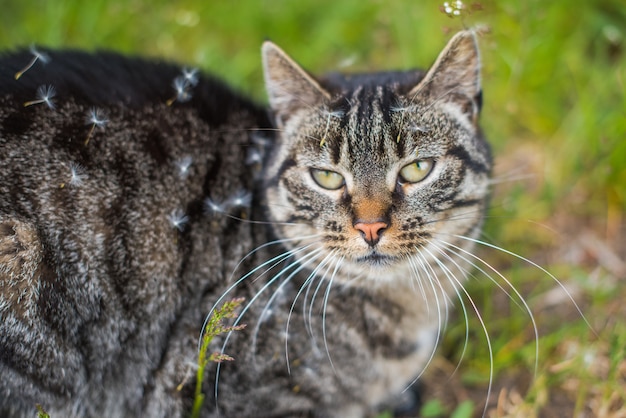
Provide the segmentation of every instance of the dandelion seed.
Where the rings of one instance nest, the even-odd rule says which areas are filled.
[[[183,231],[185,226],[189,220],[188,216],[180,209],[176,209],[168,216],[168,220],[173,228],[177,229],[181,232]]]
[[[22,70],[18,71],[15,75],[15,80],[17,80],[27,71],[38,61],[40,61],[44,64],[48,63],[50,59],[48,55],[44,53],[39,51],[33,46],[31,46],[30,51],[33,56],[31,60]]]
[[[215,200],[210,198],[206,198],[204,201],[205,212],[210,214],[221,213],[225,213],[227,208],[226,205]]]
[[[43,85],[37,88],[37,99],[32,101],[24,102],[24,108],[29,106],[43,103],[47,105],[50,109],[54,109],[55,106],[52,98],[55,97],[56,93],[54,86],[50,85]]]
[[[252,195],[249,191],[241,190],[231,197],[226,201],[226,210],[235,207],[246,208],[250,207],[252,200]]]
[[[426,127],[421,126],[416,124],[412,124],[409,129],[413,132],[426,133],[430,132],[430,129]]]
[[[185,80],[189,85],[190,86],[195,87],[198,83],[198,69],[196,68],[183,68],[182,73],[182,75]]]
[[[245,165],[253,165],[262,163],[263,157],[263,153],[259,150],[255,148],[249,148],[247,154],[245,163],[247,164]]]
[[[322,147],[326,144],[327,140],[327,136],[330,128],[331,119],[334,118],[340,118],[344,115],[344,111],[325,111],[324,114],[326,115],[327,119],[325,132],[320,141],[319,147],[321,148]]]
[[[191,99],[192,95],[189,89],[191,86],[187,80],[184,75],[176,77],[173,82],[172,87],[173,85],[176,95],[172,98],[166,101],[166,105],[170,106],[176,101],[183,103],[188,101]]]
[[[95,108],[91,108],[88,112],[86,119],[86,124],[91,124],[97,126],[102,126],[106,125],[109,121],[106,117],[105,113],[101,109]]]
[[[70,179],[68,183],[70,186],[77,187],[81,186],[86,178],[87,177],[84,171],[84,169],[80,164],[71,162],[70,165]]]
[[[179,177],[182,179],[186,179],[189,174],[190,168],[194,159],[190,156],[186,156],[176,162],[176,165],[178,169]]]
[[[87,146],[96,127],[103,127],[110,121],[106,117],[105,112],[97,108],[91,108],[88,112],[86,119],[86,124],[91,126],[84,144]]]

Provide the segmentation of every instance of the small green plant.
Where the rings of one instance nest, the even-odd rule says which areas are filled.
[[[37,414],[37,418],[50,418],[50,416],[44,409],[41,404],[36,404]]]
[[[237,317],[236,309],[241,305],[244,300],[243,298],[238,298],[225,302],[222,306],[213,312],[204,329],[201,346],[199,352],[197,365],[195,394],[193,407],[191,415],[192,418],[198,418],[204,401],[205,396],[202,391],[203,381],[206,367],[208,363],[219,363],[225,361],[232,361],[233,358],[223,353],[215,352],[207,354],[208,349],[214,337],[234,331],[238,331],[244,329],[245,325],[228,326],[224,324],[224,320]]]

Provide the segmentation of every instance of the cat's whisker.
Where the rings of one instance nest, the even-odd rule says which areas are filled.
[[[426,260],[421,251],[426,249],[423,247],[418,247],[413,257],[421,263],[425,268],[424,270],[434,297],[437,313],[437,330],[435,339],[427,359],[418,375],[413,380],[408,383],[402,393],[406,392],[414,384],[420,379],[434,359],[438,345],[442,336],[442,332],[443,324],[447,323],[447,308],[445,309],[446,313],[446,317],[442,319],[442,309],[437,288],[443,293],[445,292],[432,267]],[[424,303],[428,303],[428,298],[426,298]],[[430,315],[430,310],[428,310],[428,314]]]
[[[469,342],[469,318],[467,308],[464,300],[458,289],[457,283],[462,287],[462,283],[450,281],[450,282],[454,289],[462,308],[465,325],[465,336],[464,345],[459,356],[459,360],[451,375],[452,376],[457,372],[465,355]],[[465,275],[466,279],[469,276],[473,276],[473,274],[459,264],[454,258],[449,255],[446,251],[450,251],[450,249],[439,246],[436,242],[432,242],[434,248],[443,257]],[[475,264],[470,262],[470,266],[480,268]],[[440,240],[439,243],[446,245],[448,245]],[[458,255],[452,251],[451,251],[453,254]],[[498,283],[498,287],[502,287]]]
[[[448,267],[426,248],[425,249],[435,261],[439,267],[443,270],[446,276],[450,281],[451,285],[458,291],[460,289],[468,300],[474,311],[482,329],[487,344],[490,362],[489,381],[486,396],[485,407],[484,405],[483,416],[486,416],[487,409],[492,390],[494,374],[494,364],[493,349],[490,336],[483,318],[475,302],[467,290],[463,285],[462,281],[457,278],[449,269]]]
[[[276,281],[286,272],[296,265],[296,273],[302,269],[307,264],[300,261],[300,264],[296,263],[291,263],[270,279],[259,289],[246,305],[239,313],[236,319],[232,325],[234,327],[238,326],[246,313],[258,298]],[[268,269],[263,272],[263,275],[286,259],[298,252],[304,251],[308,247],[300,247],[296,251],[290,250],[262,264],[266,266],[269,261],[279,258],[281,259]],[[221,363],[218,363],[216,369],[214,395],[217,406],[219,381],[219,377],[221,369]],[[234,331],[230,331],[226,335],[223,342],[220,354],[224,354],[227,345]],[[245,278],[259,269],[260,265],[235,283],[238,284]],[[311,257],[311,254],[315,254],[322,249],[319,249],[307,254],[302,258]],[[221,296],[219,300],[223,299],[225,296],[235,285],[233,285]],[[295,274],[293,271],[285,281],[288,282]],[[215,309],[216,303],[212,311]],[[205,325],[208,319],[205,321]]]
[[[519,174],[515,174],[511,173],[502,175],[489,179],[489,185],[496,185],[506,183],[519,182],[519,181],[536,179],[537,175],[533,173],[525,173],[523,172]]]
[[[317,248],[301,257],[298,263],[293,262],[284,267],[281,271],[269,280],[255,295],[248,305],[251,305],[256,298],[268,288],[271,284],[277,280],[290,269],[295,268],[280,284],[266,303],[257,321],[257,324],[253,333],[253,338],[251,346],[251,350],[254,354],[256,345],[257,337],[260,327],[266,318],[271,305],[287,284],[291,282],[292,278],[310,263],[316,259],[317,255],[323,251],[323,248]],[[308,247],[302,247],[302,251],[308,249]],[[225,348],[226,342],[225,340],[223,349]],[[243,312],[239,316],[243,316]]]
[[[514,257],[536,268],[549,277],[562,289],[574,306],[580,316],[592,332],[597,336],[596,332],[578,304],[573,297],[565,285],[550,272],[538,264],[527,258],[498,246],[478,239],[461,235],[451,234],[456,238],[469,241],[486,247],[494,249]]]
[[[324,296],[323,302],[322,315],[322,333],[324,344],[326,354],[330,364],[331,368],[335,374],[338,375],[337,369],[336,369],[331,356],[327,337],[326,318],[328,302],[332,285],[334,281],[336,274],[341,264],[343,257],[337,261],[337,263],[332,275],[328,282]]]
[[[465,329],[465,335],[464,344],[462,349],[455,369],[450,376],[452,376],[457,372],[465,355],[469,342],[469,333],[470,327],[468,309],[458,287],[462,287],[462,284],[446,266],[437,257],[436,260],[437,263],[443,271],[457,296],[457,299],[461,305],[461,309],[463,314]],[[461,271],[465,274],[467,274],[467,272],[459,266],[457,262],[436,245],[433,246],[437,251],[440,254],[457,267]],[[455,278],[453,280],[450,276],[451,273]]]
[[[414,286],[413,282],[417,282],[419,291],[424,301],[426,308],[427,314],[430,314],[430,310],[429,299],[426,292],[424,285],[424,280],[420,271],[425,272],[423,273],[427,276],[426,280],[431,280],[428,270],[421,257],[416,255],[416,256],[408,258],[409,263],[412,271],[415,275],[415,280],[411,280],[412,286]]]
[[[221,304],[228,295],[244,281],[258,271],[273,263],[274,263],[270,268],[263,273],[264,274],[282,262],[300,251],[303,251],[316,243],[313,243],[303,247],[298,247],[282,253],[262,263],[237,280],[229,287],[221,295],[215,302],[206,317],[202,327],[198,343],[198,350],[199,352],[202,344],[202,337],[207,324],[212,314]],[[233,270],[229,279],[229,282],[231,282],[240,265],[248,258],[264,248],[274,245],[280,245],[290,241],[298,242],[304,239],[317,237],[317,235],[313,235],[307,237],[299,238],[283,239],[277,240],[263,244],[251,251],[239,261]]]
[[[317,344],[315,335],[312,324],[313,324],[313,312],[315,301],[320,290],[333,263],[334,263],[334,268],[329,280],[334,279],[342,263],[343,256],[337,260],[336,255],[337,251],[332,251],[332,260],[329,260],[328,266],[324,275],[320,277],[319,283],[316,287],[309,304],[308,315],[306,311],[306,302],[309,289],[307,289],[307,294],[305,294],[305,303],[303,306],[304,311],[303,313],[305,320],[305,326],[315,345]],[[324,311],[322,306],[322,308],[322,314]]]
[[[331,266],[329,262],[327,267],[326,272],[318,277],[318,284],[315,288],[309,304],[307,304],[308,297],[313,281],[307,286],[307,290],[304,295],[303,312],[303,316],[305,323],[305,328],[316,346],[316,340],[312,325],[313,323],[313,313],[314,303],[317,295],[320,289]],[[332,251],[331,254],[334,255],[337,251]],[[307,315],[307,306],[309,307]],[[328,261],[334,261],[332,259]]]
[[[414,263],[413,259],[410,257],[406,259],[411,269],[411,273],[415,273],[411,277],[416,280],[410,280],[411,289],[414,293],[418,293],[418,287],[421,292],[422,297],[425,298],[425,294],[423,290],[423,286],[421,283],[421,275],[419,271]],[[415,283],[418,283],[417,288]]]
[[[446,246],[445,250],[450,252],[469,264],[474,269],[489,279],[493,283],[521,310],[528,314],[532,321],[533,315],[530,307],[526,304],[525,300],[509,280],[505,278],[502,274],[493,267],[488,264],[482,259],[474,254],[457,246],[440,239],[436,240]],[[487,271],[480,266],[476,261],[477,261],[485,265],[501,277],[508,287],[512,289],[516,297],[509,292],[506,288]],[[466,257],[462,254],[468,254],[471,258]],[[473,277],[476,275],[470,272],[469,274]],[[523,303],[521,304],[517,301],[519,300]],[[449,257],[446,253],[445,255]]]
[[[333,257],[333,253],[331,252],[325,256],[321,261],[311,272],[296,294],[290,308],[287,318],[287,322],[285,332],[286,337],[285,340],[285,356],[287,367],[288,373],[291,374],[291,367],[289,359],[288,343],[289,339],[289,327],[290,321],[298,299],[305,287],[308,288],[309,285],[316,276],[318,271],[324,267]],[[323,277],[319,279],[323,281]]]

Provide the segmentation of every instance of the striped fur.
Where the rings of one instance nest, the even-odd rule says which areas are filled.
[[[245,297],[235,324],[247,324],[246,329],[216,338],[211,349],[228,353],[235,361],[208,367],[204,377],[202,417],[365,417],[402,402],[431,359],[444,326],[450,299],[460,294],[469,263],[470,240],[479,233],[486,204],[491,163],[489,148],[477,124],[481,101],[478,49],[472,32],[461,32],[450,41],[430,70],[313,78],[272,43],[263,45],[263,61],[273,121],[264,110],[210,78],[174,65],[104,53],[22,51],[0,57],[0,292],[0,416],[32,416],[38,403],[54,417],[186,417],[192,408],[196,378],[197,343],[205,316],[227,299]],[[35,52],[42,58],[26,67]]]
[[[344,77],[334,76],[326,80],[315,81],[274,46],[266,46],[266,67],[270,98],[281,130],[278,150],[269,170],[267,201],[271,218],[278,223],[299,223],[299,227],[281,226],[278,235],[293,238],[321,233],[325,252],[338,251],[338,257],[345,257],[339,276],[354,277],[356,272],[365,279],[389,280],[404,276],[407,259],[441,235],[448,236],[455,234],[475,236],[481,225],[487,197],[491,162],[489,148],[477,124],[477,116],[480,106],[479,60],[474,35],[465,31],[454,38],[428,73],[414,72]],[[352,224],[362,217],[373,220],[384,219],[389,225],[375,248],[369,247]],[[434,160],[433,170],[422,182],[404,185],[399,179],[400,169],[416,160]],[[328,170],[342,174],[346,185],[339,190],[326,190],[315,184],[310,175],[311,168]],[[284,75],[289,74],[297,79],[288,84]]]

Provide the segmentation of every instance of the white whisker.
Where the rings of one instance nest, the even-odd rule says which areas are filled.
[[[332,369],[336,376],[338,374],[331,357],[330,351],[327,338],[326,325],[326,318],[327,308],[330,292],[335,276],[342,261],[343,256],[337,263],[332,275],[328,283],[324,296],[322,314],[322,332],[325,350],[328,359]]]
[[[258,332],[262,323],[267,316],[273,302],[281,293],[284,287],[290,282],[292,277],[304,268],[298,264],[308,263],[307,258],[312,258],[324,250],[322,248],[318,248],[309,253],[304,255],[299,262],[295,262],[291,263],[270,280],[273,282],[285,272],[294,266],[298,266],[278,287],[266,303],[260,315],[256,325],[251,346],[251,351],[254,352],[255,350]],[[266,288],[262,288],[260,292]]]
[[[401,393],[405,392],[422,377],[428,367],[432,362],[435,356],[442,334],[443,323],[447,323],[447,302],[446,305],[446,318],[442,320],[441,313],[442,309],[437,290],[435,286],[436,283],[443,294],[446,294],[441,284],[437,279],[435,271],[425,258],[421,251],[426,249],[423,247],[419,247],[414,255],[422,266],[430,284],[436,304],[437,312],[437,331],[436,338],[427,360],[424,366],[420,372],[406,387]],[[425,302],[428,303],[428,298],[425,298]],[[430,311],[427,307],[427,310],[430,316]]]
[[[453,288],[461,305],[461,309],[463,313],[463,316],[465,324],[465,335],[464,344],[459,357],[459,360],[455,369],[450,376],[452,376],[457,372],[464,357],[469,343],[469,332],[470,328],[469,321],[469,317],[467,307],[459,290],[457,284],[461,286],[463,285],[457,280],[453,280],[449,277],[447,272],[444,270],[449,282]],[[460,270],[466,273],[458,264],[458,263],[447,254],[446,254],[444,250],[435,245],[435,249],[443,256],[449,261],[453,263]],[[439,263],[441,261],[435,260]]]
[[[334,253],[330,252],[332,253],[326,255],[322,260],[311,272],[295,296],[291,306],[288,314],[286,328],[285,351],[285,355],[287,366],[288,373],[291,374],[291,369],[289,361],[288,346],[288,342],[289,328],[290,320],[296,305],[298,299],[304,288],[308,286],[317,274],[318,271],[332,259]]]
[[[572,296],[563,283],[551,273],[541,266],[527,258],[505,249],[481,240],[460,235],[453,235],[454,237],[465,240],[491,248],[502,252],[512,256],[525,262],[538,269],[552,279],[563,290],[578,312],[581,317],[592,332],[597,336],[595,331],[577,303]]]
[[[489,383],[486,396],[485,406],[483,412],[483,416],[486,416],[487,409],[492,390],[493,382],[494,369],[493,348],[486,325],[478,308],[468,291],[465,288],[460,280],[451,272],[447,266],[436,257],[427,249],[425,249],[431,256],[442,270],[448,279],[452,279],[451,284],[456,290],[460,289],[467,298],[472,307],[481,326],[487,343],[490,362]],[[458,287],[454,285],[455,283],[459,286]]]
[[[313,329],[312,323],[314,303],[317,295],[331,266],[332,258],[329,262],[325,273],[319,277],[319,282],[315,289],[311,298],[311,302],[307,305],[306,301],[309,299],[308,297],[313,281],[307,286],[307,290],[304,295],[303,312],[303,316],[305,324],[305,328],[313,341],[313,345],[317,347],[316,340]],[[333,258],[336,251],[332,251]],[[307,306],[309,305],[308,314],[307,313]]]
[[[303,268],[303,265],[296,263],[291,263],[281,270],[278,274],[273,277],[265,284],[256,293],[241,311],[232,325],[232,326],[236,327],[253,304],[264,292],[266,290],[287,271],[294,266],[298,266],[296,272]],[[291,250],[279,255],[257,267],[240,279],[232,286],[228,289],[226,293],[221,296],[220,300],[224,298],[225,294],[231,290],[242,281],[263,266],[268,264],[275,259],[279,259],[279,261],[275,263],[262,274],[264,274],[286,259],[297,253],[305,250],[316,243],[313,243],[295,250]],[[217,404],[219,375],[221,368],[221,363],[218,363],[216,369],[215,384],[215,388],[214,392],[216,404]],[[228,342],[233,334],[233,330],[227,333],[222,346],[220,354],[224,354]],[[322,249],[318,249],[313,251],[318,253]],[[294,273],[291,274],[287,280],[288,281],[292,277]],[[305,257],[310,256],[310,253],[304,256]]]
[[[297,248],[291,250],[280,254],[265,262],[259,265],[232,284],[216,301],[206,317],[202,327],[198,343],[198,351],[200,351],[205,328],[212,314],[220,305],[230,292],[238,286],[245,280],[259,270],[272,263],[277,262],[265,271],[267,272],[284,260],[299,252],[315,244],[315,242],[299,249]],[[319,235],[311,235],[309,236],[293,239],[285,239],[277,240],[263,244],[251,251],[239,261],[239,263],[234,268],[228,281],[231,282],[234,275],[237,270],[246,259],[258,251],[272,245],[277,245],[292,241],[299,241],[316,237]]]

